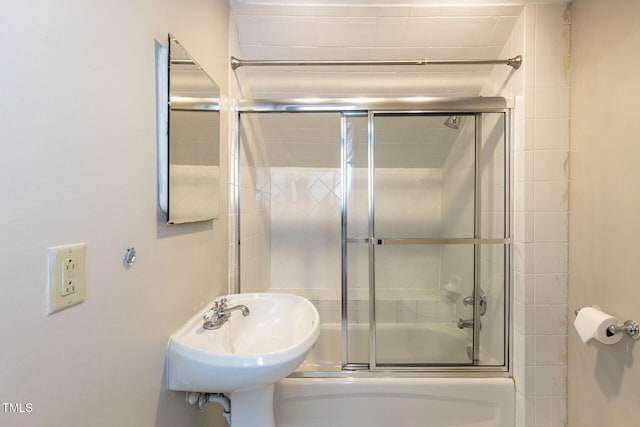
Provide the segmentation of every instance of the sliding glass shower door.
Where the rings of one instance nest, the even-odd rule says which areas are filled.
[[[343,118],[345,200],[343,297],[345,305],[343,366],[348,369],[377,369],[450,365],[504,365],[505,356],[505,299],[508,258],[508,180],[504,114],[485,115],[474,113],[456,115],[370,112],[367,116],[351,115]],[[483,124],[490,124],[489,134],[483,134]],[[480,346],[485,336],[491,348]]]
[[[320,338],[298,374],[325,373],[348,375],[347,371],[414,370],[423,371],[508,370],[509,277],[511,272],[509,111],[503,107],[474,108],[448,103],[458,108],[401,110],[399,104],[391,104],[390,110],[328,106],[326,110],[313,110],[305,106],[279,106],[277,111],[264,110],[264,106],[240,114],[235,181],[237,220],[237,284],[240,292],[285,292],[306,296],[319,310],[322,327]],[[483,99],[470,101],[472,105],[486,103]]]

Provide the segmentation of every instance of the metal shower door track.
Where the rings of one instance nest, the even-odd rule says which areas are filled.
[[[375,111],[376,113],[386,111],[392,112],[421,113],[477,113],[502,112],[506,109],[512,107],[512,102],[502,97],[400,97],[396,98],[316,98],[282,99],[273,100],[269,99],[245,99],[238,102],[237,108],[239,112],[337,112],[362,112]]]

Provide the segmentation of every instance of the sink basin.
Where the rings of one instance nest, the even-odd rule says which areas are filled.
[[[292,373],[304,360],[318,338],[320,321],[316,308],[306,299],[295,295],[270,293],[246,293],[226,296],[228,308],[241,304],[249,308],[250,314],[244,318],[240,311],[232,312],[230,318],[218,329],[211,330],[203,328],[203,316],[209,309],[202,310],[170,337],[167,356],[167,373],[169,389],[174,390],[207,393],[231,393],[232,411],[232,427],[243,426],[273,425],[272,398],[273,384]],[[271,422],[255,424],[256,420],[238,421],[247,415],[242,412],[253,412],[261,420],[271,418]],[[260,413],[259,405],[263,405],[270,414]]]

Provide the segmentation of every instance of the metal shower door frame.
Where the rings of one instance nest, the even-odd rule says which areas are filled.
[[[236,193],[240,188],[240,117],[242,112],[291,112],[341,112],[341,143],[342,195],[341,218],[342,250],[341,292],[342,366],[343,372],[294,372],[293,377],[322,377],[369,376],[392,371],[400,375],[436,376],[483,375],[509,375],[511,371],[512,311],[511,307],[512,267],[512,219],[513,203],[511,195],[513,190],[511,145],[512,137],[512,107],[503,97],[450,98],[439,97],[413,97],[409,98],[368,98],[261,100],[240,100],[237,108],[238,118],[236,147],[233,159],[235,165]],[[376,114],[394,114],[449,115],[463,113],[476,115],[475,168],[475,187],[474,238],[448,239],[377,239],[366,238],[369,248],[369,283],[370,359],[368,364],[348,363],[348,328],[347,237],[346,147],[346,120],[350,117],[368,117],[368,182],[369,202],[368,210],[369,222],[369,236],[374,236],[373,164],[374,154],[374,118]],[[471,366],[437,366],[425,364],[417,366],[387,365],[378,367],[375,360],[375,245],[408,244],[474,244],[474,324],[479,325],[478,304],[480,300],[480,249],[482,244],[501,244],[505,247],[504,266],[505,293],[504,304],[504,365],[482,366],[475,364]],[[504,239],[484,239],[480,237],[480,181],[481,119],[483,113],[503,113],[505,130],[505,178],[505,205]],[[479,360],[479,328],[474,328],[474,361]],[[233,194],[234,201],[239,229],[241,207],[239,194]],[[230,286],[240,293],[240,257],[238,252],[238,272],[236,282]]]
[[[505,186],[504,215],[504,238],[482,238],[482,186],[481,179],[482,113],[499,113],[497,111],[466,112],[466,115],[474,117],[475,124],[474,143],[474,238],[382,239],[376,238],[375,227],[375,176],[375,127],[374,120],[376,115],[427,115],[446,116],[461,111],[395,111],[368,110],[367,112],[343,113],[341,127],[342,191],[342,308],[341,332],[342,352],[342,369],[349,371],[365,370],[371,372],[416,370],[445,371],[467,365],[446,367],[427,364],[420,364],[408,366],[388,364],[379,367],[376,358],[376,291],[375,268],[375,246],[381,245],[432,244],[473,244],[474,252],[474,280],[473,295],[474,301],[473,320],[474,324],[472,340],[473,346],[473,356],[472,365],[479,370],[496,368],[480,366],[480,326],[480,312],[479,307],[482,284],[482,244],[501,244],[506,248],[504,268],[505,272],[511,272],[511,220],[510,216],[511,206],[510,110],[498,111],[504,113],[505,151],[504,180]],[[355,242],[347,236],[348,195],[347,190],[347,149],[348,143],[347,120],[352,117],[365,117],[365,113],[367,118],[367,161],[368,235],[364,243],[368,243],[369,265],[369,363],[350,363],[348,351],[349,331],[349,317],[347,245]],[[508,369],[510,341],[509,326],[509,307],[504,308],[505,333],[504,340],[505,356],[505,369]],[[505,305],[509,304],[510,274],[505,274]]]

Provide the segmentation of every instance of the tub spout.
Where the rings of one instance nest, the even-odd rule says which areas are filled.
[[[460,329],[469,328],[473,328],[474,324],[474,323],[473,319],[464,319],[460,318],[457,324],[457,327]]]

